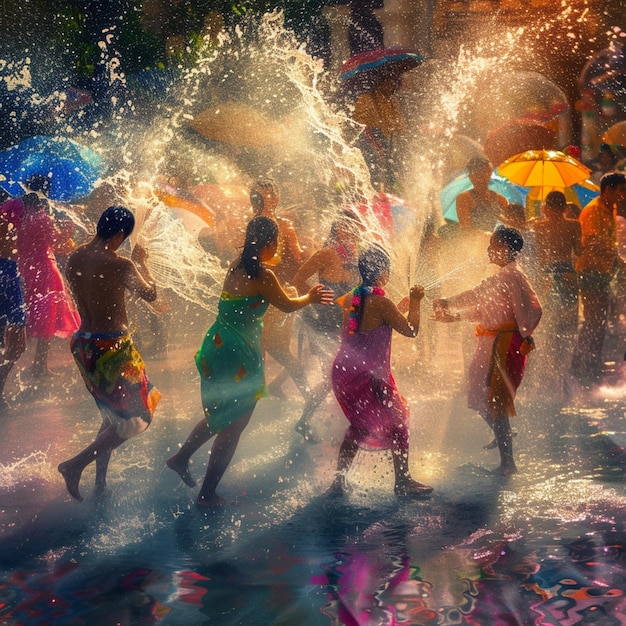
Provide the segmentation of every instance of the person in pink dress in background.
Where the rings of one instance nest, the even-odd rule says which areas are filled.
[[[26,327],[28,337],[38,340],[33,365],[28,369],[33,378],[42,378],[51,374],[48,368],[48,354],[53,336],[68,338],[80,327],[80,317],[72,301],[57,264],[55,251],[60,250],[67,244],[67,236],[62,236],[49,213],[48,201],[34,192],[46,190],[45,181],[38,180],[42,177],[35,177],[27,182],[31,192],[23,196],[24,212],[18,232],[18,266],[25,285]]]

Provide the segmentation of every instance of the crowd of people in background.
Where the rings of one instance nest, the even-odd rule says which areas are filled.
[[[349,424],[338,453],[337,473],[328,492],[338,496],[346,490],[346,474],[360,447],[391,450],[397,496],[426,497],[433,488],[412,479],[409,458],[410,411],[394,380],[391,367],[392,331],[411,337],[418,336],[424,288],[416,284],[395,304],[383,290],[392,270],[391,256],[383,241],[372,238],[359,211],[348,206],[337,213],[328,231],[308,250],[301,245],[292,221],[276,214],[280,191],[272,180],[258,180],[251,188],[250,201],[253,217],[248,223],[243,246],[227,269],[216,316],[195,357],[200,379],[199,391],[204,414],[178,452],[166,461],[189,488],[197,484],[189,471],[190,456],[214,437],[210,460],[196,503],[202,509],[225,503],[215,491],[259,400],[269,394],[280,397],[289,377],[303,397],[303,412],[294,427],[308,443],[320,442],[312,418],[332,390]],[[518,471],[513,454],[515,399],[536,336],[540,336],[543,359],[554,364],[552,384],[567,398],[601,383],[605,372],[604,344],[607,327],[621,322],[626,242],[619,240],[626,214],[626,174],[608,172],[600,179],[600,195],[574,216],[563,192],[553,191],[544,198],[539,219],[527,220],[524,209],[487,188],[493,165],[486,159],[474,158],[467,167],[473,188],[457,196],[458,229],[439,238],[429,231],[430,262],[436,266],[437,253],[451,244],[459,256],[470,243],[497,268],[494,274],[461,293],[435,298],[428,316],[438,322],[468,321],[463,342],[472,341],[473,356],[467,373],[468,405],[486,421],[494,437],[484,448],[500,450],[500,473],[507,476]],[[149,426],[160,396],[147,377],[143,360],[131,341],[125,298],[127,293],[150,303],[158,299],[158,288],[148,268],[146,250],[135,244],[131,259],[118,251],[135,227],[132,211],[113,205],[102,213],[93,239],[75,243],[71,226],[54,217],[46,197],[45,180],[33,179],[23,197],[5,200],[0,207],[0,268],[2,296],[3,361],[0,365],[0,408],[5,416],[11,409],[3,393],[8,376],[26,349],[27,340],[36,342],[34,362],[27,374],[39,384],[51,377],[47,357],[52,337],[68,338],[77,367],[102,416],[102,425],[92,444],[58,467],[70,495],[80,500],[79,482],[85,466],[96,462],[96,494],[105,491],[107,467],[113,450]],[[299,355],[294,354],[293,312],[302,309],[302,326]],[[283,369],[266,385],[265,362],[271,356]],[[312,386],[311,366],[321,373]]]

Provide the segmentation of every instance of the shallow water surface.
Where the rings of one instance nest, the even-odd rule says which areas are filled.
[[[64,383],[22,395],[13,412],[2,420],[0,498],[0,624],[29,624],[282,624],[625,624],[626,542],[622,417],[624,404],[619,389],[560,408],[544,404],[529,392],[521,397],[515,444],[520,474],[506,480],[493,475],[498,453],[481,449],[489,435],[482,421],[466,409],[460,371],[446,372],[445,380],[432,370],[416,375],[398,363],[398,384],[409,400],[412,412],[412,470],[416,478],[435,485],[433,496],[420,500],[394,498],[391,459],[384,453],[360,452],[348,477],[351,492],[343,498],[325,496],[346,422],[330,397],[314,418],[322,444],[307,444],[293,429],[302,405],[296,391],[290,400],[262,399],[219,491],[233,503],[216,512],[200,513],[193,506],[197,489],[187,489],[163,463],[199,419],[199,392],[191,358],[193,350],[180,349],[161,359],[146,358],[150,377],[164,395],[151,428],[113,453],[106,497],[97,503],[92,494],[93,468],[86,469],[81,484],[84,502],[71,501],[55,468],[92,439],[98,426],[95,407],[63,351],[59,357]],[[197,478],[205,471],[207,449],[199,451],[190,469]]]

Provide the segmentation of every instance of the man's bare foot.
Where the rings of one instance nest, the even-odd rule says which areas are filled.
[[[80,501],[83,500],[78,488],[82,472],[71,468],[69,462],[65,462],[58,465],[58,470],[62,475],[65,481],[67,490],[71,496]]]
[[[167,460],[166,463],[167,466],[178,474],[183,482],[190,487],[195,487],[196,483],[195,479],[191,476],[188,464],[182,465],[176,461],[176,454]]]
[[[519,472],[514,462],[508,464],[500,466],[496,471],[496,473],[502,476],[510,476]]]
[[[407,479],[396,483],[394,487],[394,492],[396,496],[405,497],[421,497],[426,496],[432,493],[433,487],[421,483],[412,479]]]
[[[207,497],[203,496],[199,496],[196,502],[196,507],[200,510],[207,510],[215,508],[219,508],[231,504],[230,501],[216,494]]]

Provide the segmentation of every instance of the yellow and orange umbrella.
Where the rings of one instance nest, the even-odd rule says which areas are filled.
[[[525,187],[556,188],[568,188],[588,179],[591,173],[590,169],[572,157],[562,152],[554,150],[529,150],[513,156],[502,163],[497,169],[498,174],[517,184]]]

